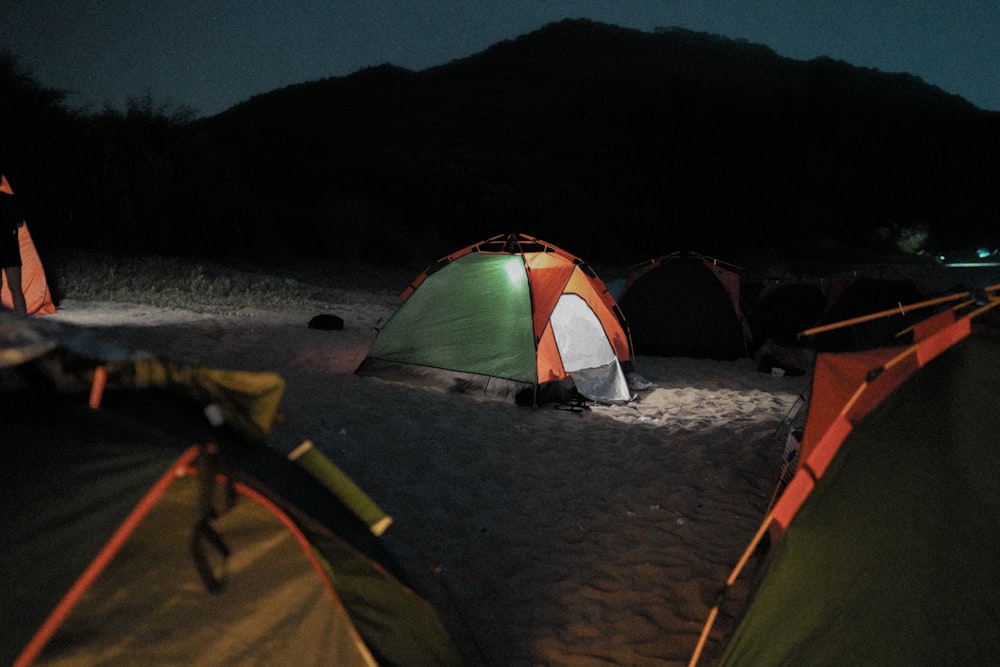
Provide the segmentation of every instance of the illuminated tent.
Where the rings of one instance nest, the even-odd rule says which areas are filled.
[[[972,318],[983,309],[959,317],[955,308],[924,319],[912,332],[913,344],[854,352],[822,353],[817,358],[807,421],[795,473],[741,560],[742,565],[767,534],[775,541],[753,595],[722,656],[721,665],[907,665],[996,664],[1000,658],[996,621],[1000,616],[1000,589],[993,584],[1000,567],[1000,409],[1000,340],[994,331],[973,331]],[[996,307],[1000,299],[992,299],[984,308]]]
[[[386,525],[362,491],[328,472],[337,468],[310,449],[293,462],[266,442],[285,385],[278,375],[188,367],[153,358],[134,358],[78,329],[43,319],[0,316],[0,498],[4,509],[3,602],[0,606],[0,661],[20,667],[30,664],[353,665],[458,665],[459,658],[433,608],[403,583],[397,566],[377,535]]]
[[[629,401],[630,395],[624,373],[633,358],[626,325],[615,302],[600,279],[586,263],[566,251],[527,235],[498,235],[442,258],[418,277],[401,296],[401,305],[379,332],[357,372],[389,379],[414,380],[496,397],[512,397],[520,403],[532,404],[571,397],[574,390],[587,399],[607,403]]]
[[[740,274],[738,268],[710,257],[691,253],[673,253],[644,262],[632,269],[619,303],[630,329],[636,353],[642,355],[726,359],[748,357],[748,329],[740,305]]]

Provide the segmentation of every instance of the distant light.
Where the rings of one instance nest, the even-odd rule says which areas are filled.
[[[984,248],[980,248],[975,252],[979,258],[984,258],[988,257],[993,253],[989,250]]]

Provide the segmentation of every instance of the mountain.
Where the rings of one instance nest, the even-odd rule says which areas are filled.
[[[296,229],[312,225],[308,238],[323,246],[339,237],[358,250],[372,243],[398,251],[443,252],[498,232],[519,231],[539,236],[586,256],[608,261],[630,261],[685,248],[725,255],[751,244],[799,251],[807,241],[827,240],[854,245],[875,243],[877,229],[922,226],[971,237],[995,221],[1000,210],[997,191],[1000,114],[987,113],[912,76],[859,68],[824,57],[806,62],[783,58],[764,46],[678,29],[643,32],[582,20],[565,20],[452,63],[418,72],[387,66],[285,88],[253,98],[203,123],[212,152],[241,167],[243,178],[265,182],[297,203]]]
[[[984,111],[911,75],[879,72],[826,58],[798,62],[744,41],[673,28],[644,32],[583,20],[565,20],[438,67],[414,72],[389,65],[273,90],[209,118],[187,121],[159,116],[149,103],[120,117],[79,118],[79,140],[45,160],[72,170],[45,199],[54,236],[122,251],[249,256],[301,255],[425,265],[459,247],[498,233],[515,231],[537,236],[597,263],[632,263],[685,248],[733,260],[750,248],[801,256],[832,247],[857,251],[887,250],[897,236],[925,232],[935,248],[983,242],[1000,229],[1000,114]]]

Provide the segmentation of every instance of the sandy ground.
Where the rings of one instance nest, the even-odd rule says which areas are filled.
[[[638,371],[655,385],[630,405],[572,410],[548,406],[531,408],[354,375],[381,321],[392,313],[395,299],[347,292],[341,301],[306,310],[248,312],[224,317],[135,305],[65,300],[50,318],[82,325],[128,348],[212,367],[276,371],[287,381],[281,420],[272,432],[272,446],[289,450],[308,438],[327,453],[395,519],[384,538],[409,569],[415,588],[439,609],[469,665],[667,666],[687,664],[715,597],[761,521],[779,476],[789,416],[800,411],[807,378],[762,374],[751,359],[728,362],[674,358],[639,358]],[[700,665],[711,665],[751,584],[738,581],[717,622]],[[308,319],[322,311],[345,318],[343,331],[308,329]]]

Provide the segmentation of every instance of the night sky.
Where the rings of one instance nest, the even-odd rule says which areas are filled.
[[[986,109],[1000,111],[1000,0],[838,0],[710,1],[650,0],[501,0],[302,0],[290,2],[245,0],[0,0],[0,49],[9,49],[40,84],[67,92],[70,106],[98,112],[106,105],[123,110],[129,97],[150,96],[156,104],[193,110],[196,115],[212,115],[255,95],[303,81],[348,75],[362,68],[389,63],[417,71],[468,56],[506,39],[512,39],[564,18],[584,18],[649,32],[658,27],[677,27],[723,35],[769,46],[780,55],[803,60],[823,55],[887,72],[907,72]]]

